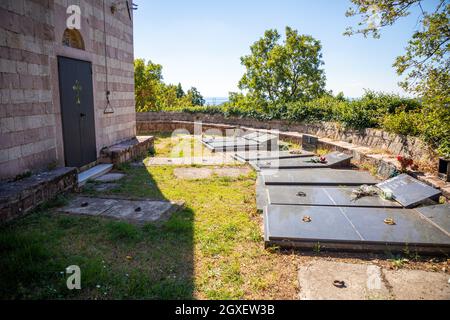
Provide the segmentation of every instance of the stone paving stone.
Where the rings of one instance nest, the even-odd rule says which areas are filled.
[[[393,294],[397,300],[450,300],[450,278],[449,274],[417,270],[408,270],[383,270],[386,279],[390,285]]]
[[[322,259],[313,261],[305,265],[301,265],[298,272],[298,276],[300,288],[300,293],[299,298],[302,300],[358,300],[381,299],[390,299],[391,296],[387,287],[383,282],[380,268],[378,266],[361,264],[356,264],[328,261]],[[344,281],[343,285],[339,287],[333,285],[334,281]]]
[[[406,174],[403,174],[378,184],[377,186],[385,192],[391,192],[397,201],[407,208],[411,208],[416,206],[420,204],[429,199],[438,197],[442,193],[439,190],[429,186]]]
[[[363,207],[401,207],[400,203],[390,200],[385,200],[377,195],[373,196],[365,196],[358,199],[355,199],[352,192],[356,187],[347,187],[343,186],[331,187],[307,186],[267,186],[270,204],[310,205],[317,206],[340,206]]]
[[[379,182],[375,177],[371,176],[369,172],[353,170],[329,169],[323,168],[325,169],[316,169],[300,170],[292,169],[268,171],[261,171],[266,185],[348,185],[353,186],[366,184],[373,185]]]
[[[119,173],[110,173],[103,175],[95,179],[94,181],[98,182],[102,182],[106,183],[113,182],[117,181],[125,177],[125,174]]]

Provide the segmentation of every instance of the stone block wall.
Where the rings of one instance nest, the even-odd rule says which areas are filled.
[[[33,171],[46,168],[50,164],[64,165],[64,149],[62,131],[57,55],[92,62],[97,154],[99,155],[102,148],[134,137],[136,132],[134,90],[133,21],[129,18],[127,10],[120,9],[113,14],[110,9],[115,0],[105,0],[105,11],[101,0],[1,0],[0,5],[0,138],[0,179],[10,178],[29,170]],[[85,46],[85,51],[61,45],[67,18],[67,7],[72,4],[79,5],[81,10],[81,33]],[[104,113],[106,106],[106,83],[104,17],[106,17],[106,46],[108,70],[108,87],[111,92],[110,99],[114,113]]]
[[[278,130],[286,132],[295,132],[315,135],[322,138],[329,138],[371,148],[375,150],[384,150],[394,155],[398,154],[411,156],[417,159],[437,161],[437,157],[429,147],[419,139],[414,137],[405,137],[400,135],[388,133],[377,129],[353,130],[347,130],[335,123],[322,123],[310,124],[294,123],[282,120],[260,121],[254,119],[246,118],[231,117],[227,118],[220,114],[214,114],[212,115],[199,113],[151,112],[145,113],[137,113],[136,115],[138,132],[145,131],[146,126],[152,126],[152,123],[159,123],[160,130],[163,126],[163,123],[186,122],[192,122],[213,123],[252,128]]]

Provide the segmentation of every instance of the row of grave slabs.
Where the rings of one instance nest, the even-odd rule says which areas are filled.
[[[351,156],[336,151],[320,158],[308,151],[288,151],[253,150],[236,152],[234,156],[237,160],[248,163],[258,171],[257,188],[257,206],[264,216],[264,233],[266,245],[272,246],[308,248],[308,249],[321,248],[329,250],[398,252],[407,250],[424,254],[450,254],[450,206],[436,204],[441,192],[405,174],[381,182],[367,172],[358,170],[349,170]],[[226,142],[228,146],[232,145],[231,141]]]

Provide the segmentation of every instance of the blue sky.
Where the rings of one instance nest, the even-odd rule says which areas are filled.
[[[135,58],[144,58],[163,65],[163,76],[166,83],[181,83],[185,89],[195,85],[205,97],[226,97],[230,91],[238,91],[237,84],[244,72],[244,68],[240,65],[240,57],[249,53],[249,46],[262,36],[265,30],[275,28],[284,34],[284,26],[290,26],[321,41],[323,48],[324,67],[327,78],[327,88],[336,93],[343,91],[346,96],[353,97],[359,96],[364,92],[364,88],[404,94],[397,84],[400,79],[392,67],[395,57],[403,53],[408,40],[411,36],[417,23],[417,13],[409,16],[383,32],[381,39],[364,38],[360,35],[349,37],[342,35],[347,26],[356,25],[356,18],[345,18],[345,12],[350,4],[350,0],[221,0],[134,0],[138,7],[134,14],[134,28]],[[433,8],[435,1],[430,0],[425,7]]]

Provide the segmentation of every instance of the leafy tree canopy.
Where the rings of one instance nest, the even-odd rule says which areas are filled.
[[[163,81],[162,70],[162,66],[149,61],[146,63],[144,59],[137,59],[134,61],[135,77],[135,87],[136,109],[139,112],[169,110],[174,110],[181,107],[202,106],[204,105],[205,101],[200,93],[196,88],[192,88],[186,93],[184,92],[181,84],[176,85],[166,84]]]
[[[286,39],[280,44],[281,37],[277,30],[267,30],[262,38],[254,43],[250,48],[251,54],[241,58],[241,62],[246,68],[246,72],[239,83],[239,89],[248,91],[249,95],[255,98],[271,102],[308,101],[322,95],[325,91],[325,78],[324,71],[320,68],[323,64],[320,42],[309,35],[301,35],[294,29],[286,27]]]
[[[397,57],[393,65],[399,75],[406,76],[400,84],[404,89],[421,97],[424,103],[420,127],[426,140],[439,147],[437,152],[450,158],[450,77],[449,73],[450,67],[450,0],[439,0],[431,12],[425,11],[422,5],[426,0],[351,0],[354,6],[347,11],[346,16],[360,16],[361,20],[358,25],[358,29],[348,28],[344,34],[351,35],[359,33],[365,36],[371,36],[378,38],[383,27],[392,25],[400,19],[411,14],[413,8],[418,8],[419,13],[417,28],[409,41],[404,55]]]

